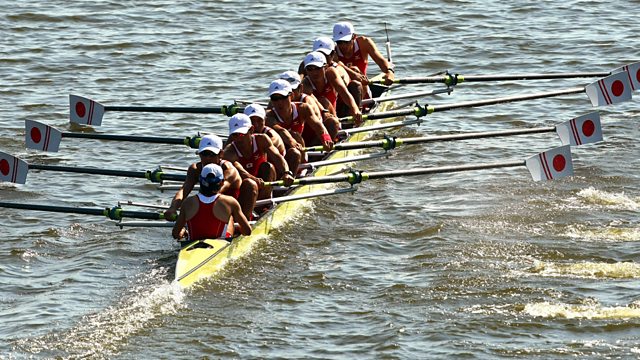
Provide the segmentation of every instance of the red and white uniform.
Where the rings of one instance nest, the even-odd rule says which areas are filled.
[[[347,58],[341,53],[338,47],[336,49],[339,61],[348,67],[354,66],[358,68],[362,74],[366,75],[367,73],[368,62],[365,58],[360,49],[358,38],[355,39],[354,45],[354,49],[353,53],[351,57]]]
[[[242,153],[236,146],[235,142],[231,142],[236,152],[238,158],[238,162],[253,176],[257,176],[258,171],[262,163],[267,162],[267,155],[264,153],[259,153],[257,142],[255,139],[255,135],[251,135],[252,149],[252,153],[251,157],[247,158],[243,157]]]
[[[334,108],[336,107],[337,101],[338,96],[336,90],[328,83],[326,77],[325,73],[324,80],[324,87],[322,91],[318,90],[316,86],[310,78],[309,79],[312,89],[312,93],[318,98],[324,97],[331,103]]]
[[[210,197],[206,197],[201,193],[197,194],[199,203],[199,209],[195,216],[187,221],[188,236],[190,241],[221,238],[228,238],[232,235],[228,232],[228,221],[223,221],[215,217],[213,213],[213,208],[215,203],[219,196],[219,194]]]
[[[298,103],[294,102],[292,105],[292,119],[291,123],[287,126],[283,118],[280,116],[275,108],[273,108],[274,113],[280,126],[290,131],[293,131],[302,134],[304,130],[304,122],[300,119],[298,109]]]

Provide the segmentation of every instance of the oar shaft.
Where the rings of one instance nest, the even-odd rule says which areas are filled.
[[[585,87],[576,87],[562,90],[547,92],[537,93],[526,95],[517,95],[505,97],[489,99],[485,100],[464,102],[444,105],[428,106],[427,111],[428,113],[451,110],[455,109],[473,107],[478,107],[512,102],[529,100],[573,94],[585,92]]]
[[[0,202],[0,207],[5,208],[40,211],[64,213],[69,213],[89,215],[104,216],[108,217],[114,220],[118,220],[122,218],[133,218],[153,220],[159,220],[164,219],[164,215],[160,213],[133,211],[126,211],[118,207],[112,208],[89,208],[73,207],[57,206],[33,204],[23,204],[4,202]]]
[[[225,107],[163,107],[141,106],[104,106],[105,111],[120,112],[154,112],[177,113],[188,113],[211,114],[225,114],[225,111],[229,108]]]
[[[114,170],[93,168],[73,167],[49,165],[29,164],[29,169],[48,171],[66,172],[101,175],[121,177],[142,178],[148,179],[152,181],[172,180],[177,181],[183,181],[186,179],[186,175],[180,174],[165,174],[161,172],[139,171]]]
[[[171,144],[183,144],[188,143],[190,138],[179,138],[157,137],[118,135],[101,134],[81,133],[65,132],[61,134],[63,138],[77,138],[88,139],[103,140],[120,141],[139,142],[148,143]]]
[[[612,74],[610,72],[568,72],[564,73],[532,73],[510,74],[469,75],[442,75],[422,77],[399,78],[394,80],[394,83],[401,84],[436,83],[443,83],[450,85],[457,83],[468,82],[506,81],[558,79],[579,78],[584,78],[605,77]]]
[[[575,78],[584,78],[605,77],[611,74],[611,72],[569,72],[565,73],[533,73],[494,75],[476,75],[458,76],[465,82],[501,81],[530,80],[560,79]]]
[[[470,171],[488,169],[505,168],[510,167],[525,166],[525,161],[513,161],[509,162],[505,162],[485,164],[477,164],[458,166],[450,166],[426,168],[421,168],[399,171],[384,171],[378,172],[362,173],[363,179],[377,179],[398,177],[435,174]]]

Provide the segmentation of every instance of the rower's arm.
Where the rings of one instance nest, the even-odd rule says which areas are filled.
[[[360,110],[356,102],[351,94],[348,90],[343,80],[338,75],[337,71],[328,71],[327,76],[328,80],[336,91],[337,91],[340,98],[349,106],[350,110],[352,116],[356,116],[357,114],[361,114]]]
[[[365,51],[371,58],[379,67],[381,71],[385,74],[384,78],[389,80],[392,82],[394,78],[394,70],[392,65],[385,58],[380,52],[374,42],[370,38],[364,37],[362,42]]]
[[[282,177],[289,170],[288,165],[286,161],[272,142],[270,138],[266,135],[264,136],[256,137],[256,139],[259,143],[260,147],[264,149],[267,155],[267,158],[270,163],[274,165],[276,171],[276,175],[278,179]]]
[[[197,167],[193,164],[188,168],[186,178],[181,187],[176,193],[173,198],[171,202],[170,207],[164,212],[165,218],[169,221],[171,221],[173,217],[181,206],[183,201],[186,196],[188,196],[193,189],[195,185],[195,179],[197,179]]]
[[[251,235],[252,230],[250,225],[246,217],[245,217],[239,204],[236,200],[232,198],[228,203],[229,208],[230,208],[233,219],[238,223],[240,231],[242,235]]]
[[[234,189],[239,189],[242,181],[242,179],[236,168],[232,163],[228,163],[223,169],[224,178],[225,180],[218,193],[229,193],[229,189],[233,188]]]
[[[178,216],[173,227],[172,231],[172,235],[174,239],[179,240],[184,237],[185,237],[186,233],[185,227],[186,223],[186,215],[184,211],[181,211]]]

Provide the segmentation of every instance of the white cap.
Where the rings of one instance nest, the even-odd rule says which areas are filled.
[[[200,141],[198,151],[197,149],[196,154],[199,154],[204,151],[211,151],[215,154],[219,153],[223,146],[223,142],[218,136],[213,134],[208,134],[210,135],[203,136]]]
[[[258,104],[254,103],[247,106],[244,110],[244,114],[250,117],[255,116],[256,116],[264,120],[266,116],[265,108]]]
[[[315,51],[306,55],[304,59],[304,66],[305,68],[311,65],[313,66],[322,67],[326,64],[326,58],[324,54],[320,52],[316,51]]]
[[[334,24],[333,31],[333,40],[337,42],[338,41],[349,41],[352,37],[355,32],[352,24],[348,22],[339,22]]]
[[[199,181],[201,186],[208,187],[218,184],[222,182],[224,178],[224,174],[222,169],[219,165],[215,164],[208,164],[202,168]]]
[[[292,89],[296,90],[301,83],[301,79],[300,76],[297,72],[293,71],[286,71],[278,75],[278,79],[283,79],[289,82],[291,86]]]
[[[331,38],[327,37],[320,37],[316,39],[315,38],[313,45],[313,51],[317,51],[321,52],[326,55],[332,54],[330,53],[335,50],[335,43]]]
[[[244,114],[236,114],[231,117],[229,121],[229,135],[236,133],[246,134],[252,126],[251,122],[250,117]]]
[[[272,81],[269,87],[269,89],[268,96],[272,96],[273,94],[277,94],[285,96],[287,96],[292,92],[292,88],[289,82],[285,80],[281,79],[277,79],[277,80]]]

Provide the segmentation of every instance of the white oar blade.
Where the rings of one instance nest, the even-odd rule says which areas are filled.
[[[614,72],[627,72],[629,81],[631,85],[632,91],[636,91],[640,90],[640,62],[630,64],[626,65],[614,70]]]
[[[0,182],[11,182],[21,184],[25,184],[28,170],[28,164],[24,161],[8,154],[0,152]]]
[[[615,104],[630,100],[632,96],[631,84],[629,82],[629,76],[627,72],[615,73],[586,86],[585,90],[593,106],[601,106]]]
[[[56,152],[58,151],[62,136],[62,132],[56,129],[55,128],[39,122],[31,120],[25,120],[25,143],[27,148],[44,151]]]
[[[595,143],[603,140],[600,118],[598,110],[590,113],[580,116],[556,126],[556,131],[560,138],[563,145],[577,146],[591,143]]]
[[[70,113],[70,121],[74,123],[85,125],[100,126],[105,109],[103,105],[90,99],[75,95],[69,95]]]
[[[526,165],[532,176],[535,181],[558,179],[567,176],[573,175],[573,168],[570,147],[569,145],[565,145],[541,153],[526,160]]]

